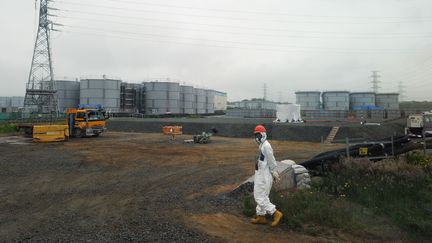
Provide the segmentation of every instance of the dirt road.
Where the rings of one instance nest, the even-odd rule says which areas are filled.
[[[110,132],[96,138],[74,139],[67,142],[51,144],[35,144],[23,142],[13,142],[13,138],[0,138],[0,239],[8,241],[171,241],[192,242],[243,241],[250,242],[262,240],[283,241],[307,241],[313,238],[291,232],[284,226],[274,229],[267,227],[251,225],[248,218],[241,214],[241,203],[225,195],[253,173],[253,165],[257,148],[252,139],[245,139],[214,137],[212,143],[207,145],[186,144],[181,141],[189,136],[177,137],[177,141],[172,141],[160,134],[118,133]],[[280,141],[273,141],[273,145],[277,159],[305,160],[322,151],[332,149],[318,144]]]

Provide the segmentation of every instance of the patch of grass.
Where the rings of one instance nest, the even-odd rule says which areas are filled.
[[[343,196],[372,210],[379,215],[385,215],[394,223],[413,236],[424,238],[432,237],[432,175],[426,170],[424,164],[427,158],[421,157],[415,157],[410,162],[402,160],[387,160],[374,163],[367,160],[350,160],[341,162],[334,172],[330,173],[321,183],[320,190],[334,195],[339,197]]]
[[[13,133],[18,132],[18,127],[16,125],[6,124],[0,124],[0,134]]]
[[[333,228],[343,229],[347,231],[354,232],[362,228],[362,227],[355,219],[362,209],[357,206],[353,205],[343,198],[338,198],[313,189],[308,191],[299,191],[292,193],[273,193],[271,199],[285,215],[285,220],[290,227],[297,228],[302,224],[308,224],[307,230],[311,227],[316,230],[316,225]]]
[[[243,211],[244,215],[249,216],[247,217],[251,217],[255,214],[256,202],[254,200],[253,196],[249,195],[245,197],[244,196],[243,203]]]
[[[414,152],[408,153],[406,156],[406,162],[409,164],[415,165],[419,165],[427,169],[431,169],[432,167],[432,156],[426,156],[422,153],[424,152],[415,151]]]
[[[319,191],[309,190],[311,191],[302,191],[278,193],[272,192],[270,200],[276,205],[278,209],[284,213],[284,217],[282,221],[291,229],[299,231],[303,231],[309,234],[315,235],[322,231],[322,227],[342,229],[351,232],[356,232],[364,228],[357,219],[361,213],[362,209],[358,205],[354,205],[343,198],[339,198]],[[252,216],[255,212],[256,204],[251,194],[243,199],[243,213],[248,216]]]

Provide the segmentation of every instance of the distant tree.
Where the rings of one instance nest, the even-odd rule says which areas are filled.
[[[432,102],[430,101],[420,101],[422,102],[416,101],[403,101],[405,102],[400,102],[400,109],[403,110],[421,110],[428,111],[432,110]]]

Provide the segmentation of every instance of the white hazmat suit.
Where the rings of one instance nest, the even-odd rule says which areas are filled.
[[[256,140],[260,143],[259,148],[258,157],[255,168],[254,187],[254,198],[257,204],[256,211],[256,215],[261,216],[268,214],[272,215],[275,213],[276,209],[275,205],[270,202],[269,196],[272,186],[273,181],[273,177],[278,177],[277,173],[275,170],[277,164],[273,152],[273,150],[270,144],[266,139],[266,132],[261,132],[262,137]]]

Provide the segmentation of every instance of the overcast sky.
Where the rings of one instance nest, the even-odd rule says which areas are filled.
[[[51,14],[58,17],[51,17],[51,21],[64,25],[54,27],[62,32],[52,32],[52,46],[54,73],[57,78],[77,78],[94,75],[104,75],[119,77],[124,81],[139,82],[146,79],[163,78],[227,92],[230,101],[263,96],[263,84],[267,85],[267,96],[276,101],[295,101],[294,91],[305,90],[323,91],[328,90],[371,91],[371,70],[380,70],[380,92],[399,92],[399,83],[404,86],[406,100],[432,100],[432,1],[424,0],[235,0],[53,0]],[[23,96],[32,58],[37,19],[34,0],[0,0],[0,96]]]

